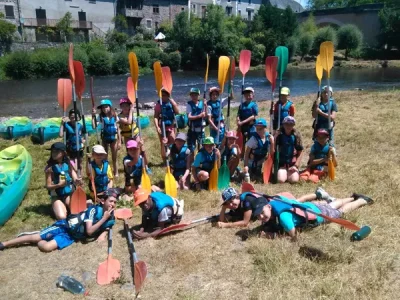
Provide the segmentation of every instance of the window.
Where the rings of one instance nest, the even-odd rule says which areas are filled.
[[[9,5],[5,5],[5,14],[7,19],[13,19],[15,18],[14,13],[14,6]]]
[[[153,14],[159,14],[159,4],[153,4]]]
[[[238,0],[238,4],[241,4],[241,0]]]
[[[148,19],[147,21],[146,19],[146,26],[149,30],[150,29],[152,28],[152,20]]]
[[[206,16],[206,6],[202,6],[201,8],[202,12],[202,18],[205,18]]]
[[[232,2],[230,1],[232,0],[227,0],[228,3]]]
[[[191,8],[191,12],[192,14],[196,14],[196,4],[192,4]]]
[[[231,16],[232,11],[232,7],[228,7],[227,5],[226,10],[226,14],[227,16]]]
[[[155,22],[155,30],[157,31],[159,27],[159,22]]]
[[[248,11],[248,21],[251,21],[252,20],[252,16],[250,15],[252,15],[252,11]]]
[[[239,8],[237,15],[240,16],[241,16],[241,10]]]
[[[248,4],[252,4],[252,1],[250,0],[248,0]]]

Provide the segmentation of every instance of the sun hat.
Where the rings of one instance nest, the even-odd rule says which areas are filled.
[[[211,87],[209,90],[209,92],[210,96],[213,92],[217,92],[219,94],[220,93],[220,89],[217,87]]]
[[[102,106],[109,105],[111,107],[112,107],[112,103],[111,100],[107,99],[103,99],[102,101],[101,99],[100,105],[96,108],[101,109]]]
[[[243,90],[242,94],[245,94],[246,92],[250,92],[254,93],[254,89],[251,87],[247,87]]]
[[[329,136],[329,132],[325,129],[321,128],[323,129],[320,129],[317,131],[317,135],[324,135]]]
[[[283,120],[284,121],[281,123],[285,124],[291,124],[295,125],[296,123],[295,118],[291,116],[286,116]]]
[[[226,134],[226,138],[231,138],[238,139],[238,138],[235,131],[228,131]]]
[[[178,139],[186,142],[187,138],[187,135],[185,133],[181,132],[180,132],[175,139]]]
[[[268,204],[268,201],[265,199],[261,200],[260,201],[257,205],[253,211],[252,215],[256,217],[257,216],[261,214],[263,210],[264,206]]]
[[[191,88],[190,91],[189,95],[192,94],[196,94],[200,95],[200,89],[196,88]]]
[[[325,86],[321,89],[324,91],[326,91],[328,88],[328,86]],[[333,92],[333,90],[331,86],[329,86],[329,90],[332,94]]]
[[[125,97],[124,97],[120,99],[119,103],[120,105],[124,103],[132,104],[132,103],[129,98]]]
[[[66,145],[64,143],[60,142],[55,142],[57,143],[53,143],[50,148],[46,149],[51,151],[53,150],[66,151]]]
[[[214,139],[213,137],[206,137],[203,142],[203,145],[210,145],[215,144]]]
[[[286,87],[282,87],[281,90],[281,95],[290,95],[290,89]]]
[[[133,148],[138,148],[138,143],[134,140],[129,140],[126,144],[126,148],[128,149]]]
[[[146,189],[140,188],[136,190],[134,194],[134,205],[137,206],[144,202],[149,198],[149,193],[145,190]]]
[[[237,196],[238,196],[238,193],[234,188],[230,187],[226,189],[222,192],[222,198],[223,202],[222,205],[225,205],[227,201],[229,201],[233,199]]]
[[[256,120],[254,124],[254,126],[260,126],[267,127],[267,121],[265,119],[261,118],[260,118]]]
[[[107,154],[107,153],[102,145],[94,145],[92,148],[92,152],[99,154]]]

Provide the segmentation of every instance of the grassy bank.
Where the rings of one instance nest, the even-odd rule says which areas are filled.
[[[400,205],[398,200],[400,176],[397,168],[400,163],[398,113],[400,106],[400,91],[367,92],[335,92],[339,110],[335,135],[339,162],[336,181],[320,183],[326,190],[336,197],[347,197],[353,192],[365,193],[376,199],[376,203],[350,214],[346,217],[360,225],[369,224],[374,232],[365,240],[358,243],[350,243],[351,232],[332,225],[318,227],[302,234],[297,244],[285,240],[260,240],[249,230],[227,229],[217,229],[208,224],[199,226],[191,230],[157,240],[150,239],[135,243],[139,258],[147,263],[150,275],[142,293],[142,299],[396,299],[400,289],[400,242],[398,229]],[[92,275],[85,283],[89,290],[88,299],[132,299],[132,291],[120,287],[130,279],[129,259],[125,238],[121,235],[123,228],[119,221],[115,228],[113,257],[120,259],[123,275],[117,284],[99,287],[95,282],[97,266],[106,258],[107,245],[95,242],[87,244],[75,244],[67,249],[49,254],[40,253],[36,247],[20,247],[0,252],[0,294],[2,299],[72,299],[71,295],[54,287],[58,275],[69,274],[81,281],[84,271]],[[14,216],[0,231],[0,241],[11,238],[19,232],[34,230],[52,223],[49,201],[45,190],[43,168],[50,152],[45,151],[51,143],[41,146],[35,146],[26,138],[21,143],[29,149],[34,161],[33,174],[29,192]],[[217,213],[220,205],[220,194],[212,192],[195,193],[189,191],[180,193],[179,197],[185,199],[185,221]],[[294,98],[299,129],[302,133],[307,154],[311,145],[311,126],[310,109],[315,95]],[[162,179],[166,168],[160,165],[159,145],[154,130],[149,128],[144,131],[150,160],[153,164],[153,183]],[[259,190],[271,194],[283,191],[290,191],[297,196],[315,191],[316,185],[308,184],[256,185]],[[315,247],[324,253],[319,259],[312,259],[302,250],[308,247]],[[140,211],[136,208],[130,226],[140,221]],[[261,114],[265,118],[268,113],[268,103],[262,103]],[[0,140],[0,149],[10,146],[12,142]],[[122,185],[121,177],[117,184]],[[258,226],[258,222],[250,227]]]

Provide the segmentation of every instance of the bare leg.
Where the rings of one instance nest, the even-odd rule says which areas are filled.
[[[315,193],[310,194],[304,195],[297,199],[298,202],[307,202],[312,201],[317,199],[317,195],[316,197]]]
[[[60,200],[55,200],[52,204],[52,208],[56,218],[58,220],[66,219],[67,215],[67,209],[63,202]]]
[[[340,208],[338,209],[343,213],[348,213],[357,209],[368,204],[368,202],[364,199],[361,198],[357,200],[349,203],[347,203]]]
[[[345,198],[343,199],[337,199],[329,204],[332,208],[337,209],[338,209],[351,202],[354,201],[354,198]]]
[[[300,179],[299,172],[294,170],[289,170],[288,173],[288,182],[291,183],[295,183],[299,182]],[[279,172],[278,175],[279,177]]]
[[[38,248],[43,252],[50,252],[56,250],[58,247],[57,242],[55,240],[47,241],[42,240],[38,242]]]
[[[117,145],[117,141],[113,141],[110,146],[112,154],[112,159],[114,174],[117,178],[119,175],[117,160],[117,151],[118,153]]]
[[[240,158],[237,156],[235,157],[231,157],[231,158],[228,162],[227,164],[230,172],[230,176],[232,176],[234,173],[239,163]]]
[[[42,240],[40,236],[40,234],[35,234],[33,235],[29,235],[18,237],[14,239],[4,242],[2,242],[5,247],[10,247],[23,244],[28,244],[37,243],[41,241]]]
[[[278,173],[277,177],[278,183],[283,183],[287,181],[288,177],[288,173],[286,169],[287,168],[280,168],[278,171]]]
[[[165,144],[163,143],[163,139],[162,135],[159,135],[159,139],[161,147],[161,156],[164,162],[165,162],[166,158]]]

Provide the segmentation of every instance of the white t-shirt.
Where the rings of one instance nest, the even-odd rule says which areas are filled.
[[[165,207],[160,213],[158,216],[158,222],[165,222],[169,220],[172,216],[173,211],[172,211],[171,207]]]

